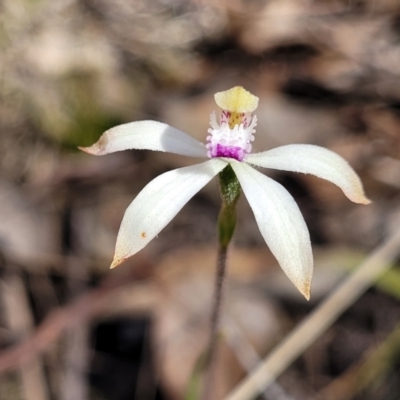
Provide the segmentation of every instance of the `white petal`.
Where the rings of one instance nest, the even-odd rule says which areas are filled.
[[[316,176],[327,180],[340,187],[346,196],[353,202],[363,204],[369,204],[370,200],[365,196],[362,184],[357,174],[343,158],[334,152],[322,147],[313,145],[292,144],[275,148],[265,152],[260,153],[250,154],[246,157],[245,161],[261,167],[312,174]]]
[[[95,155],[103,155],[119,151],[131,149],[143,149],[167,152],[188,156],[197,157],[207,157],[207,151],[204,144],[194,139],[185,133],[164,123],[153,121],[139,121],[125,124],[114,127],[106,131],[95,144],[89,147],[81,147],[80,149],[88,153]]]
[[[313,269],[313,260],[310,239],[307,227],[300,211],[292,196],[279,184],[246,164],[237,162],[231,164],[252,209],[261,233],[270,249],[278,261],[284,272],[304,296],[309,300],[311,280]]]
[[[170,171],[163,174],[154,179],[143,189],[129,206],[126,211],[118,234],[115,253],[111,268],[115,267],[147,245],[172,219],[191,198],[228,164],[220,159],[213,159],[203,163]]]

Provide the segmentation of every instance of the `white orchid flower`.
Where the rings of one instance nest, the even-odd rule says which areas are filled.
[[[215,176],[230,164],[252,209],[262,235],[282,269],[302,294],[308,299],[313,269],[313,260],[309,232],[297,204],[283,186],[256,170],[252,166],[312,174],[336,184],[352,202],[364,204],[371,203],[364,194],[362,184],[358,176],[345,160],[335,153],[319,146],[303,144],[286,145],[259,153],[250,154],[257,120],[253,112],[258,107],[258,98],[241,87],[235,87],[227,91],[215,93],[215,101],[222,110],[218,123],[215,113],[211,113],[209,134],[206,146],[184,133],[164,123],[153,121],[132,122],[108,129],[94,145],[80,149],[94,155],[102,155],[129,149],[143,149],[167,152],[188,156],[209,158],[206,162],[170,171],[158,176],[147,185],[127,208],[118,234],[115,253],[111,268],[115,267],[147,245],[174,217],[189,200]]]

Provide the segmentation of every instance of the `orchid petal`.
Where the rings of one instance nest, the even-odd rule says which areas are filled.
[[[205,145],[191,137],[185,133],[164,123],[153,121],[139,121],[125,124],[114,127],[106,131],[95,144],[89,147],[80,147],[81,150],[93,155],[103,155],[124,150],[133,149],[143,149],[167,152],[194,157],[207,157],[207,151]]]
[[[295,172],[308,173],[329,181],[338,186],[351,201],[362,204],[369,204],[370,200],[365,196],[362,184],[357,174],[344,159],[337,154],[320,146],[303,144],[292,144],[275,148],[264,152],[251,154],[246,157],[245,162],[262,167]]]
[[[232,162],[231,165],[240,183],[244,193],[252,209],[261,233],[271,251],[276,258],[285,273],[303,295],[309,300],[310,289],[313,267],[313,260],[309,233],[302,215],[296,203],[290,194],[278,183],[244,163]]]
[[[213,159],[200,164],[177,169],[164,173],[153,180],[143,189],[129,206],[126,211],[118,234],[115,253],[111,268],[113,268],[120,264],[126,259],[136,253],[148,244],[174,217],[189,200],[217,174],[228,164],[220,159]]]

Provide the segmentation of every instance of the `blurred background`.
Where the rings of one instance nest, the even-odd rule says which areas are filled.
[[[86,155],[76,148],[94,143],[104,130],[121,123],[148,118],[166,122],[205,142],[210,114],[216,107],[212,94],[239,84],[260,98],[254,152],[290,143],[309,143],[324,146],[342,155],[360,175],[372,206],[353,205],[334,185],[310,176],[276,171],[265,172],[286,187],[299,204],[311,232],[316,266],[311,301],[305,301],[284,275],[262,239],[247,201],[242,197],[238,211],[238,223],[229,260],[229,286],[224,307],[224,335],[218,369],[218,399],[222,397],[378,245],[400,227],[400,4],[394,0],[1,0],[0,7],[0,400],[182,400],[195,364],[206,343],[216,255],[216,220],[220,203],[216,179],[194,197],[154,241],[116,270],[109,270],[119,225],[126,207],[149,181],[165,171],[198,162],[185,157],[144,151],[128,151],[101,157]],[[396,400],[400,399],[400,334],[397,326],[400,314],[400,272],[397,265],[357,301],[261,397],[272,400]]]

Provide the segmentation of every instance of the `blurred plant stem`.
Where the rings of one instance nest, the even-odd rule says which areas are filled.
[[[219,326],[220,324],[226,273],[227,257],[228,248],[235,229],[236,221],[236,204],[240,195],[240,185],[231,167],[228,165],[219,175],[220,195],[221,193],[222,203],[218,219],[218,249],[215,284],[213,303],[210,325],[210,334],[208,346],[206,354],[206,368],[202,396],[202,400],[212,400],[215,393],[214,386],[218,349]]]

